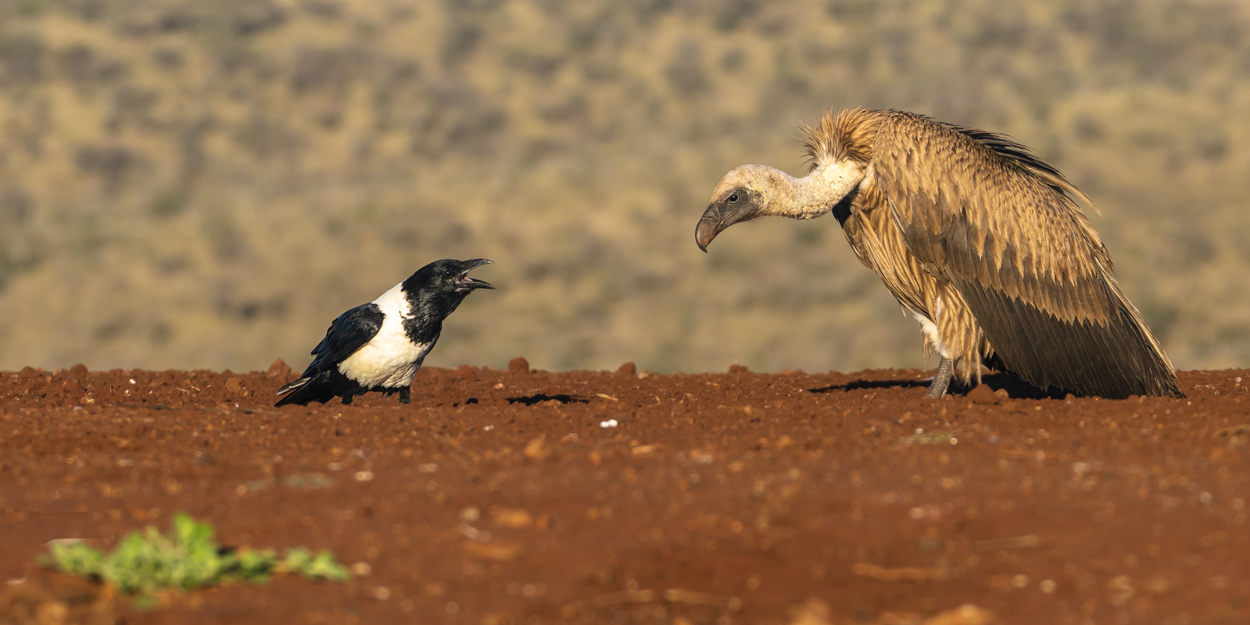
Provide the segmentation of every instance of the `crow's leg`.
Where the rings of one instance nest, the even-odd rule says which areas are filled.
[[[411,403],[411,398],[410,387],[401,387],[398,392],[399,392],[399,402],[402,404],[407,404]]]
[[[953,363],[949,358],[941,357],[938,369],[925,397],[930,398],[942,398],[946,393],[953,371]]]
[[[352,403],[353,395],[352,391],[348,391],[342,395],[342,405],[349,405]]]

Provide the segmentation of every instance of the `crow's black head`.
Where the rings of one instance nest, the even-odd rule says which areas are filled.
[[[443,259],[431,263],[421,268],[404,282],[404,289],[411,292],[417,290],[430,292],[465,293],[478,288],[495,289],[490,283],[467,276],[470,270],[483,265],[494,263],[487,259],[477,259],[462,261],[450,259]]]
[[[487,259],[458,260],[444,259],[430,263],[419,270],[403,282],[403,288],[411,302],[421,302],[421,308],[442,318],[451,313],[470,292],[477,289],[495,289],[490,283],[469,277],[468,272],[479,266],[494,263]]]

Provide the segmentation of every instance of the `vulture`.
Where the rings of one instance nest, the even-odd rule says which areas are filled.
[[[925,348],[940,355],[938,370],[925,396],[942,398],[953,375],[967,387],[981,378],[981,366],[1013,373],[1043,390],[1053,387],[1086,396],[1125,398],[1132,395],[1183,397],[1170,361],[1136,309],[1118,286],[1107,249],[1076,200],[1095,206],[1089,197],[1026,147],[1001,134],[937,121],[924,115],[894,110],[852,109],[825,113],[815,127],[803,126],[810,171],[799,179],[771,167],[749,164],[732,169],[720,181],[696,227],[696,242],[703,251],[720,232],[736,223],[774,215],[806,220],[832,212],[859,261],[878,275],[906,312],[921,324]]]

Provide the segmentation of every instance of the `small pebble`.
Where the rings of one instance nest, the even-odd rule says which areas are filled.
[[[615,419],[608,419],[600,422],[600,428],[614,428],[618,426],[618,421]]]

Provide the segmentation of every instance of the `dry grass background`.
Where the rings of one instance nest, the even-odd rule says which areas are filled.
[[[920,335],[875,277],[854,260],[834,219],[756,222],[727,231],[704,256],[693,243],[692,230],[719,175],[742,162],[766,163],[801,173],[797,125],[834,106],[894,107],[1009,133],[1056,164],[1101,205],[1095,221],[1117,262],[1120,279],[1180,368],[1215,368],[1250,363],[1250,10],[1236,0],[1062,0],[1021,4],[987,0],[638,0],[213,0],[11,0],[0,5],[0,366],[262,369],[277,355],[299,367],[336,313],[374,297],[429,260],[485,256],[499,263],[478,273],[501,290],[473,295],[451,320],[429,364],[500,366],[520,354],[542,369],[613,368],[627,359],[657,371],[721,370],[735,360],[759,370],[920,366]]]

